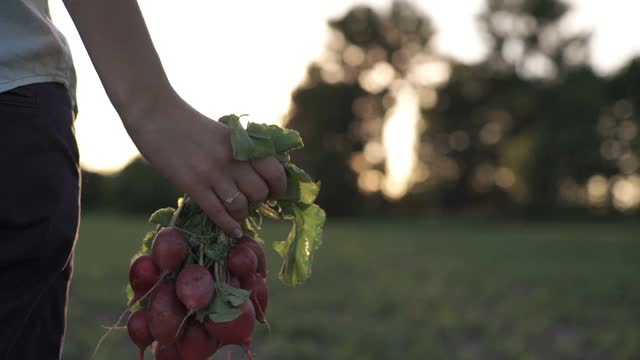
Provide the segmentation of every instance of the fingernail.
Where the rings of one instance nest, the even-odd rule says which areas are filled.
[[[240,230],[242,229],[238,229],[234,230],[234,233],[233,233],[236,238],[241,238],[243,235],[242,231]]]

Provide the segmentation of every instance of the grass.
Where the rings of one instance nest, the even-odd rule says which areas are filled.
[[[273,251],[269,251],[271,334],[261,325],[256,332],[254,350],[257,359],[331,359],[335,360],[408,359],[640,359],[640,226],[628,224],[551,223],[495,223],[395,221],[330,221],[325,231],[325,244],[317,256],[312,280],[299,288],[285,288],[274,278],[280,264]],[[106,214],[87,214],[83,218],[75,262],[75,273],[70,295],[69,320],[64,359],[88,359],[103,330],[100,325],[111,325],[123,309],[129,261],[146,229],[145,216],[123,217]],[[117,332],[106,340],[95,359],[116,359],[135,358],[136,349],[128,340],[125,332]],[[284,226],[269,226],[266,238],[271,240],[281,237],[287,232]],[[235,358],[240,359],[240,350],[234,350]],[[226,359],[226,353],[215,358]]]

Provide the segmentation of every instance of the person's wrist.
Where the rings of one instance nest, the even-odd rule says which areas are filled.
[[[174,118],[176,117],[170,115],[179,108],[187,105],[172,88],[168,87],[167,89],[147,92],[143,95],[134,98],[122,103],[122,105],[115,107],[118,112],[127,131],[132,135],[144,131],[151,126],[158,126],[157,122]]]

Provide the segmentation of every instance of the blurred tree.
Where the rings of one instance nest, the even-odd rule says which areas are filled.
[[[112,201],[115,208],[122,211],[150,213],[159,208],[170,206],[175,207],[177,198],[182,195],[171,183],[163,177],[144,160],[141,158],[137,158],[113,178],[113,196]]]
[[[595,74],[589,64],[589,33],[568,34],[563,30],[561,21],[570,8],[563,0],[488,0],[486,9],[478,18],[489,47],[485,59],[475,64],[463,64],[438,56],[430,48],[433,29],[428,18],[408,2],[395,1],[388,12],[377,12],[368,7],[355,7],[343,17],[330,22],[333,37],[323,57],[309,67],[306,81],[294,92],[287,124],[303,133],[307,149],[296,158],[325,184],[319,201],[333,215],[341,215],[438,210],[541,216],[569,213],[568,209],[595,209],[599,212],[623,208],[620,198],[632,196],[631,189],[637,189],[637,208],[640,203],[640,179],[631,177],[640,165],[640,155],[634,147],[638,125],[632,114],[637,101],[637,62],[610,79]],[[413,96],[413,105],[419,108],[417,163],[410,178],[411,192],[399,203],[389,207],[389,175],[383,136],[384,127],[406,90]]]
[[[383,185],[385,173],[385,159],[382,147],[382,129],[387,112],[394,105],[396,94],[393,87],[408,81],[411,72],[420,59],[432,53],[428,48],[433,32],[430,20],[408,2],[395,1],[388,12],[377,13],[372,8],[361,6],[353,8],[344,17],[331,21],[332,39],[323,58],[312,64],[309,68],[306,81],[292,94],[292,107],[286,120],[289,127],[297,129],[305,140],[305,150],[295,155],[295,160],[322,181],[324,190],[320,193],[319,203],[333,216],[347,215],[369,211],[382,211],[386,201],[376,194]],[[361,192],[368,192],[371,196],[364,197]]]
[[[82,183],[81,188],[82,206],[83,210],[103,209],[108,207],[108,203],[111,198],[113,192],[111,186],[113,182],[113,177],[89,171],[82,169]]]
[[[305,81],[294,91],[286,125],[301,132],[306,149],[293,154],[295,160],[324,184],[318,201],[332,216],[410,214],[433,212],[471,212],[476,214],[544,216],[575,214],[604,214],[637,212],[640,207],[640,58],[608,78],[595,74],[589,63],[589,33],[567,34],[560,23],[570,7],[563,0],[487,0],[487,7],[478,20],[489,46],[485,59],[475,64],[462,64],[438,55],[430,48],[434,31],[428,17],[407,1],[394,1],[389,9],[378,11],[366,6],[355,6],[342,17],[329,22],[332,37],[323,56],[309,66]],[[146,211],[173,204],[178,192],[140,159],[113,178],[86,173],[83,182],[84,205],[131,211]],[[408,167],[407,187],[398,190],[393,181],[392,162],[387,158],[397,142],[415,145],[415,159],[401,159]],[[411,122],[414,113],[403,113],[400,123],[394,122],[401,107],[415,109],[416,132],[393,131],[392,125]],[[402,138],[389,142],[390,133]]]
[[[423,114],[430,130],[423,133],[421,159],[434,175],[416,188],[424,191],[422,197],[436,198],[438,206],[447,209],[478,209],[513,214],[520,210],[535,216],[551,216],[571,205],[588,206],[588,196],[584,185],[594,173],[608,172],[609,167],[600,155],[600,142],[597,131],[600,109],[606,104],[606,80],[595,74],[588,64],[589,34],[564,34],[559,22],[570,8],[560,0],[489,0],[486,11],[480,16],[480,22],[491,47],[485,61],[472,65],[452,63],[451,80],[438,89],[438,102],[433,108],[423,108]]]
[[[182,194],[144,160],[138,157],[116,175],[103,175],[86,171],[83,171],[82,188],[82,198],[83,208],[89,210],[111,210],[127,212],[137,212],[149,214],[156,209],[169,206],[175,206],[176,200]]]
[[[485,68],[500,72],[510,73],[515,72],[523,78],[534,78],[551,79],[556,78],[574,65],[583,66],[588,60],[588,50],[589,34],[565,34],[561,28],[561,21],[570,9],[567,3],[563,0],[487,0],[487,8],[479,17],[481,27],[484,31],[486,39],[489,44],[489,53],[486,60],[482,64]]]
[[[593,176],[589,180],[587,187],[589,194],[600,208],[615,208],[629,212],[636,211],[640,208],[640,135],[640,86],[640,58],[635,58],[622,69],[607,80],[607,104],[601,110],[597,126],[597,131],[601,141],[600,148],[601,155],[608,165],[607,170]]]

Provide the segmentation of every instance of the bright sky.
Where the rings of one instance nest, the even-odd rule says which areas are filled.
[[[304,77],[307,65],[322,53],[326,42],[326,23],[328,19],[341,15],[354,4],[368,4],[378,7],[387,7],[391,1],[373,0],[273,1],[156,0],[139,0],[153,39],[171,81],[180,94],[198,110],[213,118],[230,113],[249,113],[251,121],[277,123],[289,107],[290,93]],[[106,171],[118,170],[137,154],[116,113],[111,106],[71,21],[60,0],[52,0],[51,5],[52,17],[70,41],[79,78],[78,95],[80,112],[77,121],[77,134],[83,167],[93,170]],[[636,20],[640,11],[640,0],[573,0],[575,11],[565,23],[572,30],[591,30],[595,32],[592,45],[592,56],[597,69],[603,72],[613,71],[640,50],[640,23]],[[482,10],[484,0],[415,0],[432,18],[438,31],[435,45],[441,52],[471,63],[482,57],[484,47],[476,26],[475,16]],[[406,158],[407,150],[402,148],[404,140],[387,135],[384,143],[400,150],[388,154],[390,160]],[[401,166],[403,172],[411,172],[412,166]],[[414,124],[410,119],[405,124]],[[395,174],[401,178],[406,174]]]

